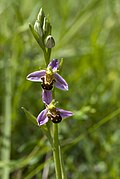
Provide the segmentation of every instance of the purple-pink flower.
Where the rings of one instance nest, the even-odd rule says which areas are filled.
[[[65,110],[58,108],[56,108],[54,104],[54,101],[53,101],[48,105],[45,107],[47,108],[40,112],[40,113],[37,118],[38,125],[40,126],[46,123],[50,120],[54,123],[58,123],[61,122],[62,119],[68,117],[72,116],[74,114],[70,111]]]
[[[41,82],[42,90],[43,88],[42,94],[42,98],[43,102],[46,102],[44,103],[49,104],[51,102],[52,98],[52,94],[51,89],[52,91],[53,86],[62,90],[68,90],[68,85],[66,81],[56,72],[58,72],[59,62],[57,59],[53,59],[48,65],[46,70],[42,70],[33,72],[31,73],[27,76],[27,80],[35,82]]]

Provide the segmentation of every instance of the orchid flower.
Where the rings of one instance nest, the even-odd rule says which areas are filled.
[[[41,82],[42,90],[43,88],[42,94],[42,98],[43,102],[47,103],[48,105],[51,102],[52,98],[52,92],[49,90],[52,90],[53,86],[53,85],[57,88],[61,89],[62,90],[68,90],[68,85],[66,81],[56,72],[58,72],[59,62],[57,59],[53,59],[48,65],[46,70],[42,70],[33,72],[31,73],[27,76],[27,80],[35,82]]]
[[[46,105],[46,109],[45,109],[42,111],[40,113],[37,118],[38,125],[40,126],[46,123],[50,120],[54,123],[58,123],[62,121],[63,118],[69,117],[73,115],[74,114],[70,111],[65,110],[58,108],[55,107],[55,103],[53,99],[52,102],[48,105]]]

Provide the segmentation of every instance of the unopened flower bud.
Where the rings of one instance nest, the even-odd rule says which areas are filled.
[[[43,34],[42,29],[39,21],[37,20],[36,20],[34,25],[34,29],[41,37]]]
[[[45,17],[44,16],[43,28],[43,32],[45,36],[46,36],[51,33],[51,26],[49,20]]]
[[[54,38],[50,35],[48,36],[47,37],[45,41],[45,46],[48,48],[53,48],[55,46],[55,42]]]
[[[40,23],[41,27],[43,26],[43,23],[45,15],[43,10],[41,9],[43,8],[41,8],[38,14],[37,18]]]

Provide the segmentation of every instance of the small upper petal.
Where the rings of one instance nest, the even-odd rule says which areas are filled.
[[[46,90],[42,89],[42,100],[45,104],[49,105],[51,103],[52,99],[52,91],[50,90]]]
[[[59,108],[55,108],[58,110],[56,111],[59,111],[61,117],[64,118],[72,116],[74,114],[70,111],[64,110]]]
[[[47,65],[50,66],[51,66],[53,71],[53,72],[57,70],[59,66],[59,62],[58,59],[54,59]]]
[[[68,90],[68,85],[66,81],[57,73],[54,73],[55,81],[55,83],[54,83],[56,87],[62,90]]]
[[[40,70],[42,71],[36,71],[31,73],[27,76],[27,80],[37,82],[42,82],[41,77],[43,77],[45,75],[46,71],[44,70]]]
[[[47,113],[47,109],[42,110],[44,111],[40,111],[42,112],[38,115],[37,120],[39,126],[40,126],[48,122],[49,118],[48,120]]]

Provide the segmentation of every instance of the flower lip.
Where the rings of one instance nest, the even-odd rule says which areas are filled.
[[[51,90],[53,88],[53,84],[55,80],[53,74],[52,67],[50,66],[48,67],[47,67],[45,76],[41,78],[42,82],[42,88],[47,90]]]
[[[52,90],[53,86],[53,84],[54,80],[51,80],[51,82],[47,82],[45,77],[43,77],[41,78],[42,82],[41,85],[43,89],[48,90]]]
[[[54,123],[58,123],[62,121],[62,118],[58,111],[55,109],[53,110],[55,111],[49,111],[49,109],[47,115],[49,119],[52,119],[50,120]]]

